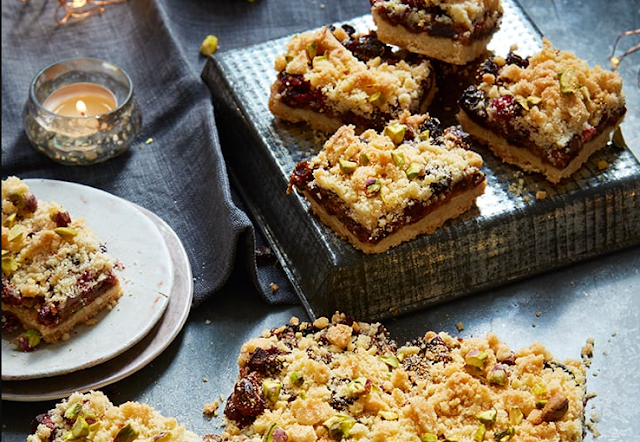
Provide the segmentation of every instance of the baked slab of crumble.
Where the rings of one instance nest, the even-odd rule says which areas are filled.
[[[371,12],[379,38],[384,43],[396,45],[412,52],[454,64],[463,65],[483,54],[491,38],[498,29],[503,12],[500,0],[371,0]]]
[[[286,52],[275,59],[275,68],[278,73],[277,78],[271,87],[268,105],[274,115],[290,122],[304,122],[318,130],[331,133],[344,124],[352,124],[363,130],[369,128],[382,128],[386,121],[396,117],[403,109],[415,113],[425,112],[435,93],[435,78],[428,59],[381,43],[373,30],[366,34],[359,34],[350,26],[344,25],[338,28],[330,26],[296,35],[286,44]]]
[[[55,202],[38,201],[25,182],[16,177],[8,177],[2,184],[2,296],[3,332],[20,325],[27,331],[35,330],[45,342],[52,343],[66,338],[68,333],[78,324],[86,323],[101,311],[112,306],[122,294],[122,289],[115,273],[116,263],[81,217],[74,218],[61,206]],[[32,350],[26,341],[18,344],[24,350]]]
[[[495,154],[505,162],[516,165],[526,171],[542,173],[550,182],[557,183],[573,174],[593,153],[607,145],[611,132],[617,128],[626,113],[625,98],[622,91],[622,80],[619,74],[597,67],[591,68],[573,53],[555,49],[548,40],[544,38],[542,51],[528,58],[523,58],[511,52],[506,58],[496,57],[490,58],[479,68],[478,83],[466,89],[459,101],[460,110],[457,117],[464,130],[488,145]]]
[[[322,150],[309,161],[302,161],[295,168],[290,178],[289,193],[294,187],[302,192],[311,205],[311,210],[328,226],[358,249],[366,253],[379,253],[421,234],[430,233],[449,219],[455,218],[469,209],[485,189],[485,176],[479,169],[483,163],[480,155],[468,149],[466,134],[453,127],[442,129],[438,120],[425,114],[414,115],[404,112],[398,120],[393,120],[380,132],[370,129],[358,135],[352,125],[342,126],[325,144]]]
[[[510,442],[577,442],[583,440],[586,393],[586,369],[580,360],[559,361],[540,343],[533,343],[515,352],[495,334],[489,333],[485,337],[455,338],[443,332],[429,331],[399,347],[381,323],[357,322],[338,312],[330,319],[322,317],[310,323],[293,318],[286,325],[266,331],[242,345],[238,359],[239,375],[225,408],[228,423],[219,440],[236,442],[261,441],[314,442],[344,441],[461,442],[485,441]]]

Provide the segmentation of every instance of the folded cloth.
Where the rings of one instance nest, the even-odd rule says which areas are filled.
[[[197,52],[201,42],[208,33],[219,36],[220,49],[231,49],[365,13],[367,5],[340,5],[329,8],[319,3],[301,9],[288,1],[250,2],[244,0],[172,2],[168,0],[138,0],[107,6],[103,13],[59,25],[56,20],[56,2],[20,1],[2,3],[2,176],[50,178],[80,183],[104,190],[149,209],[169,224],[181,239],[189,256],[194,276],[194,306],[212,295],[228,280],[234,265],[247,267],[259,293],[268,303],[296,303],[298,299],[272,254],[264,253],[268,247],[235,197],[230,185],[220,147],[214,114],[209,90],[200,77],[206,59]],[[31,147],[24,131],[22,108],[26,100],[30,83],[39,70],[56,61],[74,57],[93,57],[105,59],[122,67],[131,76],[143,119],[142,130],[130,149],[121,156],[93,166],[61,166]]]

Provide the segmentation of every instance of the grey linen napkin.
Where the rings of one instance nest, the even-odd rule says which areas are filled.
[[[59,25],[55,18],[57,2],[33,0],[25,2],[10,0],[2,4],[2,175],[58,179],[80,183],[104,190],[149,209],[169,224],[181,239],[189,256],[194,276],[194,306],[213,295],[229,278],[235,266],[247,269],[263,299],[270,303],[295,303],[297,299],[284,274],[271,254],[259,253],[268,249],[230,186],[219,144],[218,131],[234,128],[216,128],[210,94],[200,75],[206,59],[197,52],[206,34],[217,34],[221,50],[228,50],[363,14],[369,3],[363,0],[326,5],[319,2],[299,2],[258,0],[254,3],[245,0],[211,1],[185,1],[135,0],[107,7],[104,13]],[[33,149],[25,135],[21,114],[31,80],[39,70],[58,60],[73,57],[94,57],[106,59],[122,67],[131,76],[143,117],[143,128],[130,150],[121,156],[98,165],[77,167],[59,165]],[[274,292],[272,283],[280,288]]]

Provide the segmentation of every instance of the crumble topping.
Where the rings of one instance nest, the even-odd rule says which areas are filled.
[[[37,416],[35,420],[38,424],[36,431],[27,438],[27,442],[62,442],[72,440],[88,440],[96,442],[131,441],[135,440],[171,442],[202,442],[201,438],[191,431],[187,430],[172,417],[166,417],[149,405],[131,401],[115,407],[104,393],[97,391],[91,391],[85,394],[75,392],[59,403],[47,413]]]
[[[403,17],[408,29],[423,29],[434,24],[457,28],[453,38],[464,38],[468,39],[478,26],[488,29],[496,27],[502,15],[502,7],[499,0],[423,0],[419,1],[395,0],[372,0],[373,7],[384,10],[387,16]]]
[[[97,285],[109,277],[115,265],[113,258],[105,252],[91,229],[85,225],[84,218],[71,218],[64,208],[56,202],[47,202],[37,201],[23,181],[16,177],[10,177],[2,182],[2,249],[3,275],[13,287],[14,295],[26,298],[40,298],[45,302],[63,302],[70,297],[77,297],[93,285]],[[32,211],[25,209],[23,201],[31,198],[37,208]]]
[[[564,149],[575,136],[580,136],[586,143],[596,132],[595,128],[613,116],[616,120],[621,109],[625,108],[625,98],[622,91],[622,79],[618,73],[605,70],[598,66],[590,68],[586,62],[570,52],[554,49],[549,40],[544,39],[542,50],[528,59],[528,64],[507,63],[497,56],[494,60],[498,68],[497,75],[490,73],[483,74],[482,82],[476,88],[491,100],[486,109],[489,120],[501,119],[499,107],[495,101],[501,97],[512,96],[520,109],[519,114],[514,116],[511,125],[516,132],[525,134],[535,144],[550,150]]]
[[[337,312],[329,319],[325,317],[312,323],[296,322],[264,332],[259,338],[251,339],[242,346],[238,360],[240,374],[224,411],[228,421],[221,440],[234,442],[275,441],[306,442],[335,440],[384,441],[424,441],[525,440],[533,442],[578,442],[582,440],[585,390],[585,369],[577,359],[558,362],[542,344],[535,343],[514,352],[493,333],[473,338],[454,338],[446,333],[431,331],[399,347],[382,324],[357,322]]]
[[[312,88],[321,91],[328,108],[339,113],[352,113],[367,118],[376,112],[389,113],[399,109],[407,109],[414,112],[418,111],[424,94],[423,83],[432,76],[431,64],[427,59],[421,59],[416,63],[410,63],[404,60],[385,61],[380,55],[365,61],[359,59],[341,43],[351,38],[343,28],[324,27],[318,30],[310,31],[294,36],[286,45],[286,53],[278,56],[275,61],[275,69],[279,72],[285,72],[290,75],[300,75],[310,82]]]
[[[381,133],[370,129],[357,136],[353,126],[343,126],[326,142],[323,149],[308,162],[313,172],[313,181],[309,184],[331,191],[348,206],[351,218],[371,232],[371,236],[375,236],[402,217],[406,209],[418,201],[437,200],[444,197],[443,190],[471,176],[481,174],[482,158],[477,153],[467,150],[460,131],[450,128],[443,131],[439,128],[439,122],[427,115],[414,115],[404,112],[399,119],[389,123]]]

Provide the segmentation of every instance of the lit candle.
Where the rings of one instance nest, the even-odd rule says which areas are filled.
[[[82,82],[66,85],[56,90],[48,96],[43,103],[43,107],[48,110],[59,115],[71,117],[89,117],[103,114],[111,111],[116,108],[117,104],[114,94],[108,89],[95,83]]]

